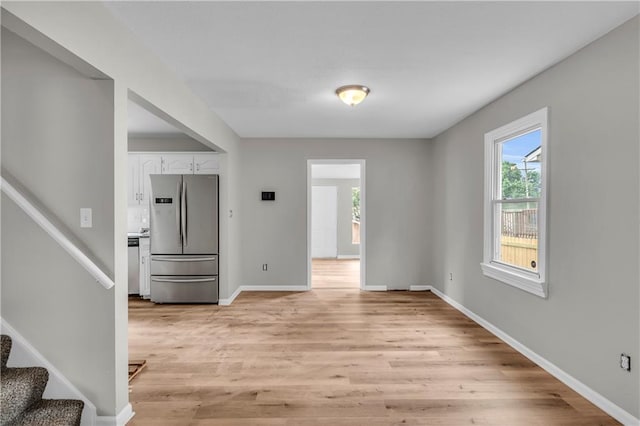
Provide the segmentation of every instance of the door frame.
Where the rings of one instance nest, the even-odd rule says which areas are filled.
[[[360,214],[361,218],[360,225],[360,290],[364,290],[366,286],[366,178],[366,160],[362,159],[308,159],[307,162],[307,286],[307,290],[312,290],[312,257],[311,248],[312,238],[311,234],[312,216],[312,165],[325,164],[358,164],[360,167]]]

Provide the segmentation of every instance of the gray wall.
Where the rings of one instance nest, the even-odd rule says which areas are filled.
[[[182,137],[143,137],[129,136],[128,143],[128,151],[135,152],[160,152],[183,151],[213,151],[211,147],[208,147],[197,141],[186,136]]]
[[[114,151],[113,162],[111,181],[114,185],[114,233],[110,238],[115,249],[114,259],[115,291],[115,342],[107,350],[115,352],[116,393],[115,406],[102,412],[111,415],[120,413],[128,404],[127,361],[127,293],[126,288],[127,272],[127,259],[125,237],[127,225],[126,188],[127,153],[127,106],[130,97],[190,137],[226,154],[222,160],[226,178],[220,181],[220,208],[222,212],[234,211],[234,217],[224,213],[220,219],[220,252],[228,254],[220,258],[220,297],[226,297],[237,290],[239,271],[244,266],[240,258],[240,228],[237,200],[239,175],[238,136],[159,59],[136,39],[132,33],[99,2],[3,2],[2,25],[10,28],[46,51],[76,68],[100,77],[107,75],[113,79],[114,92],[113,101],[114,105],[111,143]],[[105,322],[113,322],[108,316]]]
[[[239,146],[236,144],[228,150],[226,154],[221,155],[220,214],[219,218],[220,224],[221,253],[224,258],[226,249],[227,262],[221,262],[219,279],[220,293],[220,299],[230,298],[237,291],[241,284],[240,279],[241,272],[245,267],[241,251],[242,237],[242,209],[238,208],[240,204],[241,189],[239,185],[241,173]]]
[[[240,179],[239,199],[242,223],[241,236],[242,266],[240,283],[244,285],[304,286],[307,282],[307,159],[366,159],[366,285],[384,285],[396,289],[423,284],[426,271],[423,256],[428,244],[426,224],[429,194],[424,187],[428,179],[425,165],[428,146],[425,140],[289,139],[282,140],[266,139],[240,142],[242,175]],[[276,202],[260,202],[260,190],[276,190]],[[260,270],[263,263],[270,264],[267,273]]]
[[[227,163],[231,178],[228,188],[220,188],[234,214],[221,229],[221,239],[228,239],[232,282],[226,287],[230,295],[239,284],[303,284],[306,279],[306,158],[367,158],[368,185],[381,188],[369,198],[370,227],[376,227],[369,236],[369,283],[434,284],[637,416],[639,369],[628,375],[616,366],[621,347],[638,358],[638,280],[637,219],[638,175],[637,125],[624,125],[624,110],[638,114],[637,103],[625,98],[637,94],[637,38],[619,42],[601,41],[537,78],[443,134],[434,145],[402,141],[256,141],[236,143],[238,137],[153,56],[142,48],[100,4],[83,2],[66,4],[10,2],[2,5],[46,35],[155,104],[230,153]],[[551,186],[550,248],[552,259],[550,267],[551,296],[547,302],[480,276],[482,209],[482,133],[545,105],[551,105]],[[283,197],[269,207],[257,201],[259,188],[271,184]],[[78,294],[79,311],[101,317],[103,305],[85,307],[91,295]],[[571,201],[585,204],[578,219],[563,212]],[[100,357],[102,346],[81,332],[75,343],[87,337],[86,348],[94,347]],[[105,329],[95,330],[103,340],[109,338],[110,310],[106,309]],[[15,240],[4,234],[13,230],[6,224],[3,204],[3,242]],[[262,274],[258,267],[267,260],[278,267]],[[613,216],[607,204],[626,206]],[[3,254],[3,309],[5,301],[5,250]],[[7,109],[3,68],[3,119]],[[426,223],[432,224],[417,235],[413,227]],[[241,159],[235,150],[257,150]],[[619,240],[626,251],[613,258]],[[62,258],[51,267],[67,269]],[[447,283],[448,271],[454,271],[455,281]],[[588,243],[596,248],[588,253],[583,247]],[[121,257],[125,256],[124,239],[114,235],[122,241]],[[126,400],[126,372],[125,387],[119,398]],[[582,232],[587,223],[594,233]],[[119,169],[124,176],[126,168],[124,160]],[[115,190],[125,193],[124,182]],[[86,30],[86,22],[92,22],[92,31]],[[599,178],[592,176],[596,164]],[[603,139],[611,150],[602,149]],[[69,273],[72,284],[79,280]],[[570,164],[571,174],[562,164]],[[541,332],[531,324],[540,324]]]
[[[352,244],[352,188],[356,187],[360,187],[359,179],[312,179],[312,185],[317,186],[335,186],[337,189],[337,252],[338,256],[358,256],[360,253],[360,244]]]
[[[625,373],[618,365],[620,352],[630,353],[633,359],[640,358],[638,243],[639,227],[638,161],[639,155],[638,17],[629,22],[474,114],[436,138],[430,146],[428,169],[433,193],[431,227],[433,236],[429,277],[430,283],[635,416],[640,418],[640,368]],[[483,134],[544,106],[550,106],[549,149],[549,262],[548,266],[549,298],[545,300],[483,276],[480,269],[483,246]],[[449,272],[453,273],[454,280],[449,282]]]
[[[113,82],[89,79],[3,28],[2,38],[2,167],[24,186],[84,244],[106,269],[107,274],[113,276],[114,264],[114,170]],[[113,415],[115,407],[115,355],[114,350],[115,328],[114,290],[105,290],[38,227],[12,201],[2,196],[2,316],[98,406],[99,413]],[[91,207],[93,211],[93,228],[80,229],[79,224],[79,207]]]

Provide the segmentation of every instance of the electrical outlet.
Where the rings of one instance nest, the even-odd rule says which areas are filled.
[[[625,370],[627,371],[631,371],[630,358],[630,356],[623,353],[623,354],[620,355],[620,367]]]
[[[266,263],[262,265],[262,271],[266,271],[268,270],[268,266]]]

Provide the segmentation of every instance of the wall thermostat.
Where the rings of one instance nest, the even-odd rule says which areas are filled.
[[[264,201],[275,201],[275,192],[267,192],[263,191],[261,194],[261,200]]]

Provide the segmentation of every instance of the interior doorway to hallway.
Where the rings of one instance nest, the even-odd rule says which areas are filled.
[[[308,183],[307,188],[308,212],[307,219],[308,279],[307,288],[312,289],[364,289],[365,239],[365,197],[364,160],[327,160],[308,160]]]

